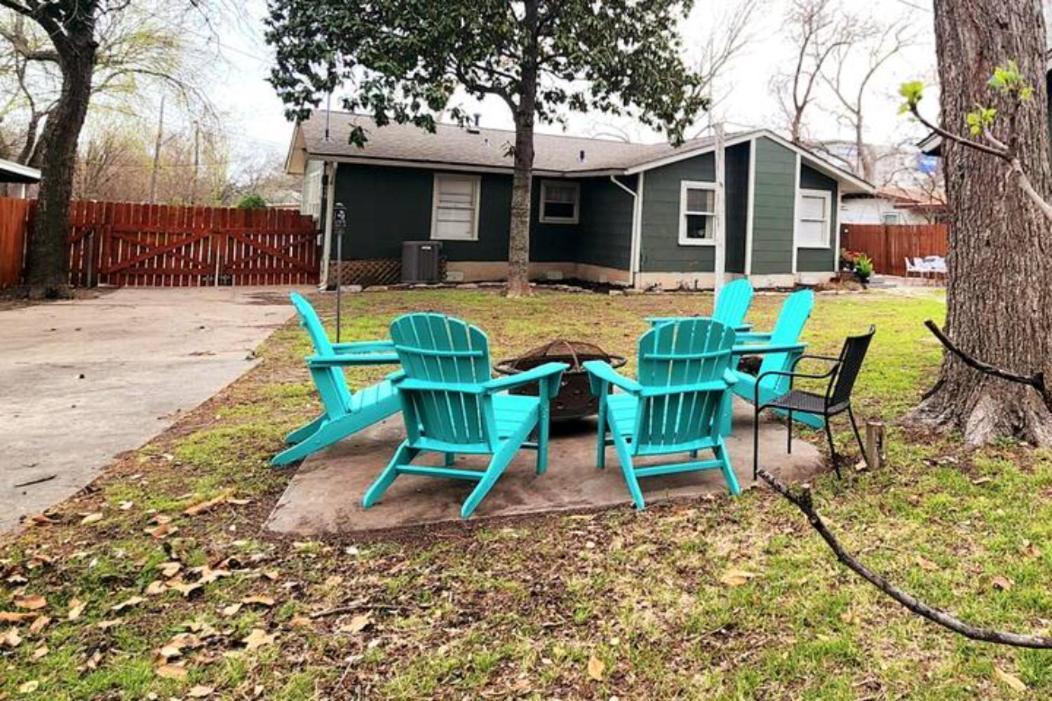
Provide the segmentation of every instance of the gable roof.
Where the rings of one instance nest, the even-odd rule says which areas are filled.
[[[9,183],[34,183],[39,182],[41,178],[41,174],[40,170],[5,159],[0,159],[0,182]]]
[[[287,173],[303,174],[307,159],[312,159],[511,173],[514,159],[509,153],[515,138],[515,131],[489,128],[467,128],[438,122],[435,134],[409,124],[392,123],[379,128],[370,117],[346,112],[315,110],[309,118],[296,126],[286,163]],[[534,171],[536,175],[566,177],[636,173],[714,150],[714,140],[712,136],[689,140],[677,147],[666,143],[641,144],[606,139],[534,133]],[[799,153],[818,169],[863,191],[873,190],[870,185],[804,149],[789,143],[769,130],[727,133],[725,143],[729,146],[764,135]],[[364,148],[348,143],[351,130],[355,124],[365,129],[368,140]]]

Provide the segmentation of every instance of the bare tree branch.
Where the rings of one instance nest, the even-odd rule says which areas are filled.
[[[843,548],[815,510],[810,490],[806,486],[797,491],[791,489],[764,469],[760,469],[757,474],[776,491],[798,508],[834,553],[839,561],[883,593],[912,612],[934,623],[973,640],[1017,647],[1041,649],[1052,649],[1052,637],[1006,632],[976,627],[952,615],[927,604],[899,588],[861,563],[850,553]]]

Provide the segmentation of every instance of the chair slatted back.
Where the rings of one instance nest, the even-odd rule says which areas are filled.
[[[433,385],[427,388],[400,389],[407,430],[411,440],[419,439],[421,427],[425,437],[455,444],[470,444],[491,443],[496,439],[492,406],[478,389],[481,384],[491,379],[490,360],[487,337],[480,329],[456,318],[434,313],[415,313],[401,316],[390,325],[391,336],[406,376]]]
[[[638,352],[638,381],[644,387],[633,446],[637,451],[648,446],[667,446],[684,444],[713,436],[719,427],[720,406],[727,390],[699,389],[699,384],[722,379],[730,365],[735,336],[734,328],[710,319],[693,318],[680,320],[653,328],[640,338]]]
[[[790,294],[783,303],[778,318],[772,331],[770,342],[773,345],[788,345],[798,343],[803,330],[814,306],[814,293],[810,290],[803,290]],[[770,371],[789,371],[794,361],[803,351],[798,352],[778,352],[765,354],[760,366],[759,373]],[[789,378],[772,376],[764,379],[763,386],[779,393],[788,390]]]
[[[860,371],[869,347],[875,332],[875,326],[871,326],[866,334],[848,337],[845,341],[840,354],[840,365],[835,377],[832,382],[832,389],[828,402],[829,406],[836,405],[850,400],[853,387]]]
[[[351,394],[342,370],[336,367],[328,368],[311,368],[311,374],[327,413],[331,418],[346,412],[351,402]],[[311,304],[300,294],[293,292],[289,297],[299,317],[301,326],[305,329],[311,341],[316,356],[327,358],[332,357],[336,354],[321,321]]]
[[[753,295],[753,287],[750,281],[746,279],[737,279],[724,286],[715,303],[712,318],[734,329],[742,325],[750,306]]]

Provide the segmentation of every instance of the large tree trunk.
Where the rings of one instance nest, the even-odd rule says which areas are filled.
[[[529,262],[532,174],[534,155],[534,130],[538,73],[537,62],[537,42],[538,0],[527,0],[525,7],[523,28],[528,37],[526,42],[521,73],[521,86],[514,116],[516,130],[509,244],[508,296],[513,297],[529,295]]]
[[[947,331],[965,353],[1004,369],[1026,375],[1041,371],[1052,378],[1052,234],[1047,222],[1010,177],[1003,161],[944,139],[942,144],[950,217],[950,234]],[[966,136],[965,115],[979,103],[999,109],[993,134],[1010,145],[1018,154],[1036,189],[1047,198],[1051,191],[1045,79],[1045,26],[1038,0],[935,0],[934,8],[943,128]],[[977,373],[949,354],[944,359],[938,381],[914,414],[937,426],[960,430],[971,447],[1005,437],[1019,438],[1040,445],[1052,445],[1052,413],[1034,389]],[[1012,97],[1001,96],[986,85],[996,66],[1014,59],[1035,91],[1033,99],[1016,110]]]
[[[67,45],[60,52],[60,65],[63,77],[60,98],[47,120],[38,145],[41,159],[41,181],[33,227],[27,250],[27,267],[26,280],[31,297],[69,297],[69,258],[68,254],[69,210],[75,167],[77,143],[87,113],[97,47],[93,37],[93,26],[84,31],[84,36],[70,38]]]

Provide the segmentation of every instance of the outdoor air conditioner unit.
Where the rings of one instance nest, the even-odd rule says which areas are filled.
[[[442,243],[433,241],[404,241],[402,247],[402,256],[401,283],[440,283],[440,258]]]

